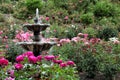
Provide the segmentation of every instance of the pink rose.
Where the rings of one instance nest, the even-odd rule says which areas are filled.
[[[87,38],[88,36],[88,34],[83,34],[84,38]]]
[[[1,58],[0,61],[0,66],[5,66],[3,65],[7,66],[8,64],[8,60],[4,58]]]
[[[38,59],[36,58],[38,57],[33,56],[29,56],[28,58],[30,63],[36,63]]]
[[[0,36],[3,32],[4,31],[0,31]]]
[[[47,17],[45,19],[46,21],[50,21],[48,20],[51,18]]]
[[[80,37],[73,37],[71,41],[77,42],[80,41]]]
[[[65,63],[60,63],[60,67],[63,68],[63,67],[67,67],[67,64]]]
[[[6,44],[5,47],[8,48],[9,48],[8,44]]]
[[[23,65],[19,63],[18,63],[14,65],[15,69],[20,70],[23,68]]]
[[[66,17],[63,19],[68,20],[68,16],[64,16]]]
[[[98,38],[91,38],[90,41],[93,45],[94,44],[100,42],[100,39]]]
[[[67,65],[68,65],[72,66],[76,64],[72,61],[67,61]]]
[[[42,60],[42,56],[40,54],[38,57],[37,55],[37,60],[40,61]]]
[[[14,70],[9,70],[7,71],[9,75],[9,76],[13,78],[14,76],[15,78],[14,74]]]
[[[81,37],[85,34],[81,33],[77,33],[79,34],[76,36]]]
[[[23,61],[24,59],[23,55],[20,55],[16,57],[16,61],[19,62]]]
[[[58,64],[62,63],[62,60],[53,60],[53,62]]]
[[[15,80],[15,79],[11,77],[8,77],[4,80]]]
[[[71,42],[70,39],[61,39],[59,42],[60,44],[69,43]]]
[[[45,59],[49,61],[50,60],[52,60],[56,57],[53,55],[48,55],[44,57]]]
[[[28,51],[22,54],[24,55],[22,56],[26,57],[33,56],[34,55],[32,51]]]

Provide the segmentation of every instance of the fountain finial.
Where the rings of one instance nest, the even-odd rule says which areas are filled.
[[[40,9],[36,8],[36,16],[34,20],[35,23],[40,24],[42,23],[41,19],[39,17],[39,10]]]

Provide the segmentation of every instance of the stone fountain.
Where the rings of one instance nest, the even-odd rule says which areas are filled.
[[[26,28],[34,33],[33,40],[33,42],[18,42],[17,44],[21,45],[23,48],[29,51],[33,51],[34,55],[36,56],[40,55],[42,51],[49,50],[52,46],[56,44],[56,42],[46,41],[42,40],[42,37],[40,37],[40,32],[46,30],[46,28],[50,26],[50,24],[43,24],[41,20],[40,18],[39,20],[39,11],[37,7],[36,12],[36,16],[34,20],[35,23],[33,24],[25,24],[22,26],[26,27]]]

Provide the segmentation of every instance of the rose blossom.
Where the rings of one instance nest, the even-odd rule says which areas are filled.
[[[0,61],[0,66],[3,66],[6,65],[4,66],[8,65],[8,60],[4,58],[1,58]]]
[[[78,42],[80,39],[80,37],[73,37],[71,41]]]
[[[68,20],[68,16],[64,16],[66,17],[63,19]]]
[[[3,31],[0,31],[0,35],[3,34]]]
[[[46,21],[50,21],[48,20],[51,18],[47,17],[45,19]]]
[[[83,34],[84,38],[87,38],[88,36],[88,34]]]
[[[70,39],[61,39],[59,42],[60,44],[69,43],[71,42]]]
[[[60,67],[63,68],[63,67],[67,67],[67,64],[65,63],[60,63]]]
[[[58,64],[62,63],[62,60],[53,60],[53,62]]]
[[[48,55],[44,57],[45,59],[49,61],[50,60],[52,60],[56,57],[53,55]]]
[[[32,55],[33,56],[29,56],[29,58],[28,56],[29,62],[33,63],[36,63],[37,61],[37,57],[36,57]]]
[[[72,66],[76,64],[72,61],[67,61],[67,65],[68,65]]]
[[[9,48],[8,44],[6,44],[5,47],[8,48]]]
[[[9,70],[7,71],[9,75],[9,76],[13,78],[14,76],[15,78],[14,74],[14,70]]]
[[[4,80],[15,80],[15,79],[11,77],[8,77]]]
[[[23,68],[23,65],[19,63],[18,63],[14,65],[15,69],[19,70]]]
[[[22,54],[24,55],[22,56],[26,57],[33,56],[34,55],[32,51],[28,51]]]
[[[79,37],[83,36],[83,33],[78,33],[77,37],[78,36]]]
[[[37,55],[37,60],[40,61],[42,60],[42,56],[40,54],[38,57]]]
[[[100,39],[98,38],[91,38],[90,41],[93,45],[94,44],[100,42]]]
[[[24,59],[23,55],[20,55],[16,57],[16,61],[19,62],[23,61]]]

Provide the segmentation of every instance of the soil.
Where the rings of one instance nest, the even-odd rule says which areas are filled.
[[[95,78],[93,79],[86,78],[86,73],[80,73],[80,80],[106,80],[105,76],[102,75],[104,74],[96,74]],[[114,76],[113,80],[120,80],[120,72],[118,73],[117,73],[115,77]]]

